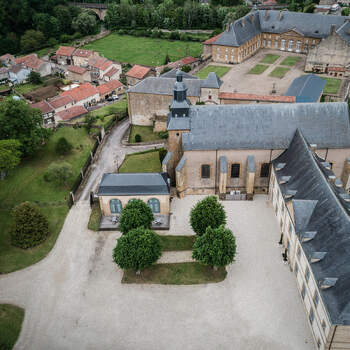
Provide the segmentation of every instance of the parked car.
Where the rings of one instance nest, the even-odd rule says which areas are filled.
[[[118,100],[118,96],[116,95],[111,95],[113,96],[109,96],[107,99],[107,101],[114,101]]]

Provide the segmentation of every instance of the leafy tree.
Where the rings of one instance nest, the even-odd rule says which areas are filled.
[[[232,232],[228,229],[222,225],[214,229],[210,227],[207,228],[205,233],[201,236],[197,237],[193,247],[192,257],[196,260],[203,264],[208,265],[215,268],[219,266],[225,266],[233,262],[236,252],[236,245],[235,238]]]
[[[164,64],[165,65],[166,65],[170,62],[171,62],[170,58],[168,54],[168,52],[165,57]]]
[[[61,31],[68,34],[72,33],[72,14],[68,7],[61,5],[54,7],[55,18],[56,17],[59,23],[59,26]]]
[[[34,15],[34,24],[36,29],[44,34],[46,38],[47,39],[51,37],[58,37],[60,34],[60,24],[58,20],[54,17],[46,13],[39,13]]]
[[[142,141],[142,138],[140,134],[136,134],[135,137],[135,142],[138,143]]]
[[[187,73],[191,71],[191,66],[189,65],[184,65],[181,69],[182,71]]]
[[[197,235],[203,235],[206,231],[207,227],[217,228],[221,225],[224,225],[226,222],[226,214],[224,209],[221,203],[219,203],[216,196],[208,196],[200,201],[191,209],[190,216],[190,223],[193,229]]]
[[[234,19],[236,20],[241,18],[243,17],[250,12],[250,8],[244,5],[239,5],[241,6],[237,6],[235,10],[235,15]]]
[[[36,246],[45,241],[49,233],[48,222],[44,215],[42,215],[38,208],[34,205],[28,202],[23,202],[15,207],[12,212],[14,220],[14,224],[10,232],[11,236],[11,241],[12,245],[25,249],[30,248]]]
[[[131,230],[128,234],[121,236],[118,240],[113,252],[113,259],[118,266],[123,269],[135,269],[138,274],[141,270],[150,266],[160,258],[161,254],[161,244],[160,237],[152,230],[141,227]]]
[[[73,174],[72,166],[68,163],[67,162],[64,162],[60,163],[51,163],[46,171],[44,175],[44,179],[49,182],[52,182],[56,184],[61,186],[64,185],[64,186],[68,186],[68,181],[72,178]]]
[[[42,83],[42,79],[40,74],[34,71],[31,71],[28,77],[28,81],[33,84],[38,85]]]
[[[20,141],[11,139],[12,140],[0,140],[0,179],[4,177],[6,174],[6,172],[14,168],[20,163],[21,151],[19,150],[21,145],[20,146]]]
[[[341,15],[344,16],[349,16],[350,14],[350,8],[346,7],[348,8],[343,8],[341,12]]]
[[[55,149],[57,154],[61,155],[65,155],[69,153],[72,149],[73,148],[72,144],[69,143],[65,137],[60,137],[57,142],[56,144],[56,148]]]
[[[96,33],[97,23],[95,16],[91,14],[87,11],[83,11],[73,20],[72,24],[72,28],[76,31],[78,31],[84,35],[90,35]]]
[[[95,123],[97,119],[97,117],[90,113],[88,113],[85,117],[85,122],[84,126],[88,132],[88,134],[91,130],[91,129]]]
[[[24,156],[29,156],[35,153],[43,144],[48,138],[51,133],[51,131],[42,127],[42,118],[41,111],[37,109],[33,109],[22,100],[17,101],[10,97],[9,97],[0,104],[0,139],[16,139],[22,144],[20,149]]]
[[[121,215],[119,223],[119,228],[123,234],[127,233],[131,230],[139,227],[143,227],[147,229],[151,229],[152,221],[154,220],[154,216],[151,209],[140,199],[134,199],[127,204],[123,209]]]
[[[45,37],[43,33],[39,31],[31,30],[27,30],[23,35],[20,42],[21,48],[23,52],[27,52],[39,49],[40,48],[45,44]]]

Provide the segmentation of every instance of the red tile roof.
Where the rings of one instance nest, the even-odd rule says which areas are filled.
[[[1,56],[0,57],[0,61],[8,60],[13,59],[14,61],[14,56],[10,54],[5,54]]]
[[[203,42],[203,44],[212,44],[224,33],[221,33],[217,35],[211,38],[210,38]]]
[[[110,67],[113,63],[113,62],[105,58],[101,57],[91,57],[89,60],[88,64],[93,67],[98,69],[104,71]]]
[[[69,57],[73,55],[73,53],[75,50],[75,48],[74,47],[64,46],[60,46],[58,50],[56,51],[56,55]]]
[[[182,59],[181,58],[181,62],[185,65],[193,63],[198,61],[199,60],[191,56],[187,56],[189,57],[186,57]]]
[[[343,67],[328,67],[329,72],[330,71],[341,72],[345,72],[345,68]]]
[[[60,96],[55,97],[51,99],[48,101],[53,108],[56,109],[67,105],[73,102],[73,100],[71,96],[64,96],[60,95]]]
[[[258,95],[254,94],[236,93],[223,92],[219,94],[219,99],[225,99],[253,101],[276,102],[294,103],[296,100],[295,96],[290,96],[268,95]]]
[[[69,71],[77,74],[83,74],[88,70],[85,68],[83,68],[79,66],[70,65],[68,68]]]
[[[41,110],[42,114],[46,114],[52,112],[54,112],[54,109],[47,101],[43,100],[43,101],[30,105],[32,109],[33,108],[37,108]]]
[[[150,72],[151,68],[138,65],[134,65],[126,74],[126,76],[133,77],[138,79],[142,79]]]
[[[57,114],[61,120],[62,119],[63,121],[67,121],[72,119],[83,115],[89,112],[82,106],[74,106],[72,107],[57,113]]]
[[[112,80],[110,81],[105,83],[97,87],[98,90],[100,95],[104,95],[109,93],[118,88],[119,87],[124,86],[117,80]]]
[[[87,58],[93,55],[93,51],[89,50],[80,49],[76,49],[73,55],[74,56],[80,57]]]
[[[61,93],[61,96],[71,96],[75,102],[77,102],[88,98],[96,94],[98,94],[98,92],[97,88],[89,83],[84,83],[78,87],[74,88],[71,90]]]
[[[36,54],[31,54],[29,55],[28,55],[16,58],[15,61],[16,64],[20,64],[25,63],[23,62],[30,60],[38,58]]]
[[[118,69],[115,67],[113,67],[105,73],[104,76],[106,76],[110,78],[115,74],[117,73]]]

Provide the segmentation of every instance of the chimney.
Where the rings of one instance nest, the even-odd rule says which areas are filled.
[[[254,15],[252,14],[251,13],[250,18],[251,23],[253,23],[254,19]]]
[[[242,27],[245,27],[245,18],[243,17],[241,21]]]
[[[267,20],[269,16],[268,10],[265,11],[264,19]]]
[[[335,34],[336,28],[334,24],[332,24],[330,28],[330,35],[331,35]]]
[[[336,177],[335,175],[329,175],[328,178],[329,182],[333,184],[335,183]]]
[[[279,16],[279,20],[280,22],[283,18],[283,11],[280,11]]]

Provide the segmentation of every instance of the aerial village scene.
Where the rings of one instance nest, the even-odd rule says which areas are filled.
[[[1,1],[0,13],[0,350],[350,350],[350,0],[27,0]]]

